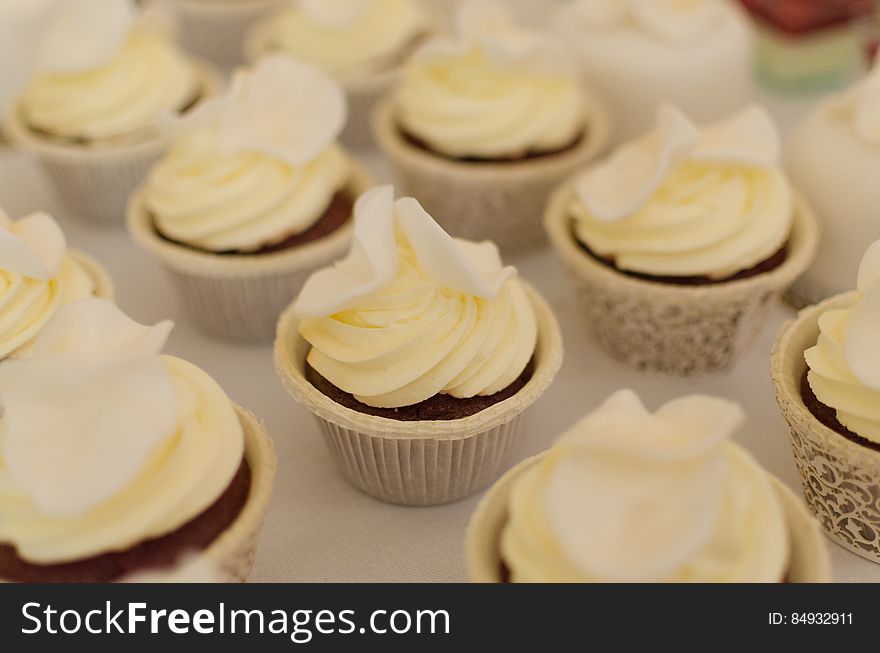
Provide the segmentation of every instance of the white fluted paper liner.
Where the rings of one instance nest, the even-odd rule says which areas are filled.
[[[68,253],[91,278],[94,284],[94,295],[100,299],[114,300],[115,288],[112,279],[103,267],[96,260],[84,253],[74,249],[69,249]]]
[[[801,395],[801,382],[807,368],[804,356],[806,350],[816,345],[819,332],[818,319],[827,310],[847,308],[856,301],[857,295],[853,292],[834,297],[818,305],[803,310],[796,320],[784,326],[775,344],[771,359],[771,373],[777,400],[790,429],[791,444],[807,504],[829,536],[845,548],[871,561],[880,563],[880,452],[862,445],[847,438],[821,423],[806,406]]]
[[[104,144],[97,143],[87,146],[60,143],[30,130],[13,104],[5,117],[4,132],[14,148],[32,157],[40,164],[64,207],[82,219],[105,225],[123,224],[126,204],[130,194],[146,176],[153,163],[161,157],[166,147],[166,140],[160,136],[130,145]],[[211,67],[198,62],[194,63],[201,80],[201,98],[213,94],[221,87],[220,77]]]
[[[281,6],[285,0],[161,0],[169,8],[177,20],[179,39],[184,48],[199,57],[212,62],[222,69],[228,70],[244,62],[243,47],[245,35],[250,27],[259,19]]]
[[[516,481],[524,472],[537,463],[544,454],[540,454],[522,462],[505,474],[486,494],[481,500],[472,516],[467,529],[465,545],[465,557],[470,581],[480,583],[500,583],[502,566],[500,546],[502,532],[507,522],[509,498]],[[802,502],[779,480],[771,476],[771,481],[784,510],[792,543],[786,581],[793,583],[808,583],[831,582],[830,558],[818,524],[808,513]]]
[[[224,338],[248,341],[270,341],[274,336],[279,314],[294,298],[305,281],[313,271],[343,257],[350,245],[354,223],[350,221],[323,238],[281,251],[254,255],[221,255],[194,250],[171,242],[161,237],[155,230],[152,217],[144,206],[143,188],[133,195],[129,205],[127,222],[130,234],[137,244],[157,258],[168,272],[185,309],[198,327],[209,334]],[[354,163],[352,177],[348,190],[355,199],[372,185],[371,176],[358,164]]]
[[[676,285],[642,280],[619,272],[587,254],[575,239],[567,209],[575,194],[571,178],[555,192],[547,208],[545,225],[551,241],[573,281],[586,321],[587,330],[600,346],[618,361],[633,368],[682,376],[692,376],[724,369],[732,365],[751,344],[764,326],[770,307],[807,267],[816,254],[820,228],[815,216],[802,197],[796,195],[794,224],[785,261],[776,269],[746,279],[701,286]]]
[[[399,194],[416,197],[430,214],[448,231],[459,237],[475,240],[493,240],[506,255],[539,249],[547,240],[541,221],[546,202],[552,191],[569,176],[603,153],[608,143],[610,122],[604,109],[595,99],[590,101],[585,135],[579,144],[570,150],[556,154],[511,162],[476,162],[458,161],[432,153],[409,142],[402,134],[396,123],[392,101],[385,97],[378,106],[373,116],[374,136],[380,149],[389,160]]]
[[[348,103],[348,115],[346,124],[340,137],[341,142],[347,147],[359,151],[371,149],[375,146],[371,126],[371,116],[377,104],[398,79],[402,66],[389,70],[353,79],[342,79],[338,80],[345,91]],[[243,46],[245,60],[251,63],[258,61],[260,57],[273,52],[269,39],[269,32],[272,16],[256,22],[246,34]]]
[[[216,570],[221,580],[227,582],[244,582],[250,574],[254,563],[260,533],[273,488],[277,464],[273,444],[264,427],[250,411],[235,406],[245,434],[245,458],[251,470],[251,483],[249,495],[241,512],[232,524],[213,542],[204,551],[204,557]]]
[[[523,431],[522,415],[547,389],[561,366],[563,350],[559,326],[551,309],[535,290],[526,285],[539,324],[534,374],[527,384],[513,396],[473,415],[461,419],[444,421],[400,421],[364,414],[341,406],[315,388],[305,377],[305,361],[309,345],[298,333],[299,322],[290,308],[281,316],[275,346],[275,363],[281,381],[289,393],[315,415],[326,443],[348,481],[367,494],[389,503],[417,506],[435,505],[457,501],[471,495],[495,480],[504,468]]]

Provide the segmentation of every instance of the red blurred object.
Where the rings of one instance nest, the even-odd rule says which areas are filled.
[[[742,4],[756,17],[780,30],[793,35],[805,34],[828,27],[835,26],[870,16],[874,13],[877,4],[875,0],[741,0]]]

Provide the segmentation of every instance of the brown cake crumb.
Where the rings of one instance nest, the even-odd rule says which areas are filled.
[[[801,381],[801,398],[808,409],[819,422],[846,438],[860,445],[876,451],[880,451],[880,444],[871,441],[851,431],[840,422],[837,416],[837,410],[826,405],[818,399],[808,381],[808,371],[805,371]]]
[[[482,157],[478,156],[456,157],[435,150],[425,141],[402,128],[398,128],[399,134],[407,143],[416,148],[441,158],[464,163],[510,163],[528,161],[562,154],[573,150],[582,144],[586,136],[586,131],[581,132],[570,144],[551,150],[531,150],[525,153],[516,155],[495,157]]]

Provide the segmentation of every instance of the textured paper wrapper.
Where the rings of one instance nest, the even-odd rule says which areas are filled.
[[[198,251],[167,241],[156,232],[150,215],[144,205],[144,192],[141,188],[131,199],[127,219],[129,231],[136,243],[159,260],[169,273],[184,308],[197,326],[205,332],[218,337],[243,341],[271,341],[275,333],[279,314],[291,301],[313,271],[342,257],[350,247],[353,225],[351,220],[324,238],[282,251],[255,255],[221,255]],[[356,198],[372,185],[371,178],[359,164],[354,164],[349,191]]]
[[[539,461],[543,453],[522,462],[507,473],[487,492],[478,505],[467,528],[465,547],[465,556],[470,581],[480,583],[501,583],[501,562],[500,549],[501,535],[508,518],[509,497],[516,481],[523,473]],[[829,554],[817,523],[791,491],[777,479],[771,476],[772,483],[784,510],[790,535],[792,539],[787,581],[793,583],[823,583],[832,581]]]
[[[256,21],[284,4],[285,0],[161,0],[160,4],[169,9],[176,18],[179,26],[179,39],[184,48],[199,57],[212,62],[220,68],[227,70],[244,63],[243,46],[245,35]]]
[[[607,114],[598,102],[590,101],[587,130],[583,139],[574,149],[554,155],[512,162],[461,162],[433,154],[408,142],[401,134],[395,121],[392,103],[387,97],[377,107],[373,117],[374,135],[380,149],[388,159],[393,171],[398,194],[417,198],[428,212],[448,231],[458,237],[479,241],[488,239],[496,243],[505,255],[538,249],[547,240],[541,223],[547,197],[564,179],[603,153],[608,142],[609,126]]]
[[[368,415],[343,407],[317,390],[305,377],[305,361],[309,345],[298,333],[299,323],[290,308],[281,316],[275,347],[276,368],[284,386],[292,396],[315,415],[326,443],[348,481],[367,494],[389,503],[416,506],[444,504],[463,499],[491,483],[504,469],[511,452],[518,443],[523,431],[522,415],[547,389],[562,363],[562,338],[556,318],[547,304],[531,287],[526,286],[538,320],[539,335],[535,358],[536,365],[533,377],[517,394],[474,415],[457,420],[404,422]]]
[[[857,294],[853,292],[837,296],[801,312],[797,319],[784,327],[774,346],[771,361],[772,378],[777,400],[790,429],[791,445],[808,505],[830,537],[843,547],[873,562],[880,562],[880,452],[865,447],[841,435],[819,422],[804,404],[800,390],[802,378],[807,369],[804,352],[816,344],[819,333],[818,322],[820,316],[828,310],[846,308],[856,301]]]
[[[702,286],[686,286],[645,281],[621,273],[589,256],[575,240],[566,208],[574,196],[573,181],[569,180],[553,196],[548,206],[545,225],[551,241],[571,277],[586,320],[587,330],[600,346],[618,361],[633,368],[682,376],[700,375],[730,367],[751,344],[764,325],[770,308],[788,287],[807,267],[815,255],[819,236],[819,225],[808,205],[798,196],[795,203],[795,218],[786,261],[774,270],[747,279]]]
[[[41,166],[64,208],[82,219],[104,225],[123,224],[126,204],[131,193],[146,177],[151,166],[165,152],[166,142],[161,136],[131,145],[111,145],[86,147],[59,143],[33,133],[23,122],[14,106],[6,115],[4,127],[5,133],[15,149],[34,158]],[[201,97],[214,93],[221,85],[220,78],[212,68],[201,63],[195,64],[201,79]]]
[[[371,116],[378,102],[395,83],[402,68],[400,66],[391,70],[363,76],[357,79],[338,79],[345,91],[348,103],[347,122],[339,139],[346,147],[359,151],[369,150],[375,147],[371,126]],[[252,64],[262,56],[272,52],[274,48],[269,44],[268,31],[272,18],[271,16],[254,24],[244,38],[244,59]]]
[[[253,566],[260,533],[273,488],[277,464],[272,442],[263,426],[251,412],[240,407],[236,407],[245,435],[245,456],[252,474],[250,492],[242,511],[236,519],[203,553],[204,557],[213,567],[222,582],[244,582],[249,576]]]

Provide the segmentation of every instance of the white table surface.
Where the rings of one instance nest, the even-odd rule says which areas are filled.
[[[274,372],[271,346],[242,346],[204,336],[188,321],[158,263],[133,245],[121,225],[116,229],[100,229],[75,219],[56,201],[37,166],[8,150],[0,149],[0,204],[14,218],[40,208],[59,218],[71,244],[97,257],[114,277],[119,305],[136,320],[150,324],[170,317],[176,324],[166,351],[194,362],[215,377],[235,401],[255,412],[264,422],[275,443],[279,464],[276,484],[251,580],[255,582],[434,582],[466,580],[462,549],[465,528],[479,495],[452,505],[430,508],[407,508],[382,504],[348,485],[333,463],[311,415],[284,392]],[[564,366],[550,389],[528,412],[524,443],[511,459],[511,463],[547,448],[555,437],[620,387],[634,388],[651,408],[683,394],[708,393],[735,399],[745,407],[750,419],[738,438],[766,468],[801,493],[785,426],[774,399],[769,374],[769,353],[775,334],[794,311],[782,305],[775,308],[763,334],[748,355],[730,373],[689,380],[632,372],[613,361],[593,344],[585,334],[567,279],[550,249],[511,262],[549,299],[561,322],[566,348]],[[829,542],[836,581],[880,581],[880,567]],[[803,108],[797,102],[766,99],[787,133]],[[380,163],[372,162],[379,179],[385,174]]]

